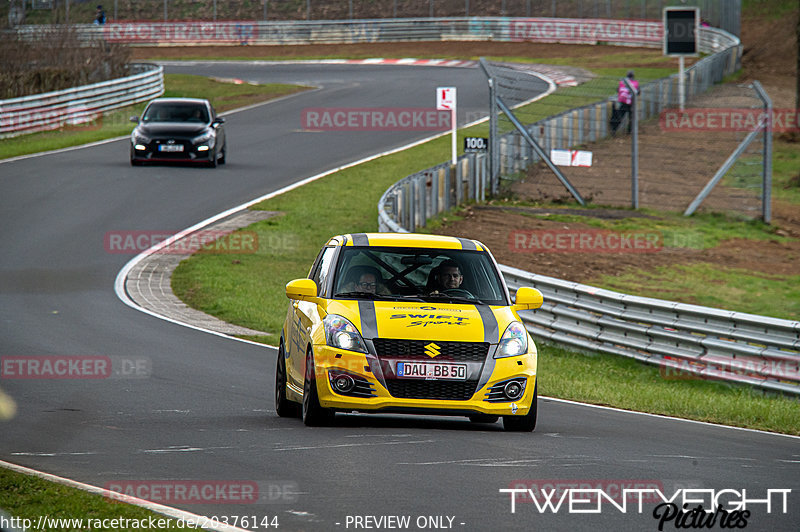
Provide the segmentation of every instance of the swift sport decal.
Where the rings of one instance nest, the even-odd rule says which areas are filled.
[[[431,325],[442,325],[465,326],[470,325],[470,317],[456,316],[447,314],[435,313],[405,313],[403,314],[394,314],[389,318],[393,320],[398,319],[411,320],[405,327],[425,327]]]

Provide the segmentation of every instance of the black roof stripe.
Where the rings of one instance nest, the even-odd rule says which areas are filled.
[[[351,235],[353,240],[353,246],[369,246],[369,240],[366,233],[357,233]]]
[[[477,250],[477,247],[474,241],[472,240],[462,238],[458,238],[462,246],[462,249],[467,250]]]

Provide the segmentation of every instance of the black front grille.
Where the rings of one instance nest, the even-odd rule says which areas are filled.
[[[388,390],[392,396],[398,398],[444,400],[469,400],[475,392],[477,384],[476,380],[462,381],[440,381],[409,379],[389,379],[387,382]]]
[[[423,360],[429,361],[484,362],[489,351],[489,344],[484,342],[455,342],[420,340],[386,339],[378,338],[373,340],[377,355],[382,359]],[[434,344],[440,354],[434,357],[429,356],[425,351],[430,344]]]

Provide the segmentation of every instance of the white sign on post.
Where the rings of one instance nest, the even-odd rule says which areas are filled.
[[[456,91],[456,87],[437,87],[436,92],[436,102],[437,110],[447,110],[451,111],[451,130],[452,140],[451,144],[452,160],[452,164],[456,165],[456,110],[457,104]]]
[[[575,166],[592,167],[592,152],[575,150],[562,150],[552,149],[550,155],[551,160],[555,165],[562,166]]]

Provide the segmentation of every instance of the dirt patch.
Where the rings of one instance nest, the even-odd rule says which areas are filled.
[[[676,240],[685,239],[685,247],[663,247],[664,240],[648,250],[631,248],[615,253],[596,252],[597,246],[581,251],[579,243],[572,246],[566,241],[566,246],[574,251],[550,252],[544,235],[564,234],[589,235],[594,239],[598,233],[590,224],[573,222],[568,223],[545,219],[541,209],[489,205],[471,207],[462,211],[463,219],[449,224],[434,232],[441,234],[457,234],[462,237],[478,239],[487,245],[500,263],[510,265],[523,270],[577,282],[591,284],[603,275],[617,276],[634,269],[653,270],[659,267],[682,264],[707,263],[748,270],[767,276],[800,275],[800,239],[785,242],[736,239],[730,240],[710,249],[700,249],[701,239],[690,230],[684,235],[677,235]],[[591,216],[603,218],[615,218],[631,215],[630,211],[616,211],[609,209],[600,209]],[[646,239],[650,234],[663,237],[662,233],[649,233],[641,236]],[[800,224],[796,228],[800,237]],[[539,239],[532,240],[531,233]]]

